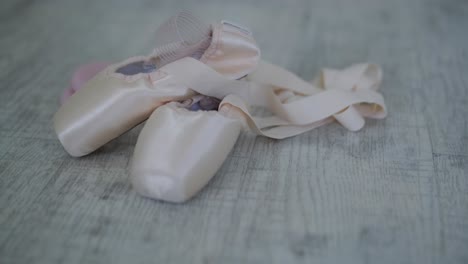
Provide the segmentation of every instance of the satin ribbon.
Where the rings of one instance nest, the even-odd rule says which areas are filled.
[[[324,69],[313,82],[306,82],[290,72],[277,66],[264,62],[260,63],[259,68],[244,80],[229,80],[199,61],[188,57],[164,66],[161,70],[175,77],[182,84],[202,94],[222,99],[219,109],[224,111],[228,108],[234,108],[242,113],[246,123],[251,130],[257,134],[272,138],[281,139],[297,135],[336,120],[350,131],[356,131],[362,128],[364,124],[364,117],[370,118],[383,119],[387,114],[383,96],[377,92],[382,79],[382,72],[379,66],[372,64],[359,64],[353,65],[343,70]],[[250,113],[249,105],[265,107],[274,114],[269,117],[257,117]]]

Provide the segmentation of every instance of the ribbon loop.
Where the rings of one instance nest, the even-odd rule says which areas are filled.
[[[383,118],[387,115],[383,96],[377,92],[382,79],[382,72],[379,66],[372,64],[357,64],[342,70],[324,69],[318,77],[313,82],[306,82],[287,70],[265,62],[260,63],[258,69],[243,80],[228,80],[209,67],[198,61],[190,58],[185,58],[166,66],[161,69],[192,89],[199,93],[223,99],[219,108],[221,112],[234,109],[241,112],[245,122],[253,132],[267,137],[279,139],[297,135],[336,120],[350,131],[357,131],[365,125],[364,117],[373,118]],[[255,117],[250,113],[249,105],[265,107],[274,114],[270,117]]]

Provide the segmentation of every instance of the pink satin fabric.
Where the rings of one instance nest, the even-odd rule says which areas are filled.
[[[200,61],[214,69],[219,73],[229,79],[238,79],[243,77],[252,72],[252,65],[256,67],[260,58],[260,52],[255,41],[249,32],[234,25],[228,22],[224,21],[221,23],[213,25],[214,30],[213,31],[212,42],[201,58]]]
[[[117,72],[118,69],[130,63],[148,59],[148,57],[134,57],[119,63],[110,65],[90,79],[64,103],[54,116],[54,127],[58,137],[67,152],[73,156],[84,156],[94,151],[106,143],[147,119],[156,108],[170,101],[186,100],[195,94],[189,85],[181,84],[173,75],[169,74],[165,70],[171,63],[160,68],[153,72],[130,75],[125,75]],[[238,79],[255,70],[258,64],[260,51],[251,35],[223,22],[214,27],[212,42],[200,62],[228,79]],[[67,98],[73,91],[68,91],[63,98]],[[185,73],[190,75],[191,68]],[[85,71],[85,75],[91,71]]]
[[[80,89],[91,79],[98,73],[111,64],[107,62],[95,62],[83,65],[82,65],[76,69],[72,76],[69,88],[65,89],[62,94],[60,98],[60,104],[62,104],[71,96]]]
[[[249,32],[231,23],[224,22],[215,25],[211,44],[199,60],[188,57],[170,63],[153,72],[130,75],[121,74],[117,71],[120,67],[144,60],[148,57],[135,57],[110,66],[103,63],[83,65],[74,75],[71,86],[62,96],[64,103],[55,116],[54,123],[57,134],[65,149],[73,156],[86,155],[149,117],[138,139],[131,164],[130,173],[132,184],[139,193],[150,198],[174,202],[183,202],[194,196],[216,173],[233,147],[242,127],[264,137],[280,139],[294,136],[334,121],[338,122],[350,131],[357,131],[365,125],[365,118],[383,119],[388,114],[383,97],[378,91],[382,78],[382,70],[376,64],[356,64],[341,70],[323,69],[314,81],[308,83],[287,70],[259,60],[260,52]],[[193,102],[200,95],[221,99],[218,110],[189,111],[183,102]],[[250,106],[264,107],[271,112],[272,116],[256,116],[251,112]]]
[[[138,138],[130,168],[130,178],[134,187],[141,195],[155,199],[173,202],[183,202],[191,198],[202,189],[215,174],[221,166],[236,142],[242,127],[242,122],[236,118],[232,118],[228,112],[222,111],[190,111],[177,102],[172,102],[156,109],[148,119]]]

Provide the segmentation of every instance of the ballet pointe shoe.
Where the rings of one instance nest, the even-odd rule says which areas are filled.
[[[154,199],[172,202],[183,202],[191,198],[203,188],[219,169],[233,147],[243,126],[242,114],[238,113],[233,109],[207,110],[193,108],[177,102],[172,102],[155,110],[147,121],[139,136],[134,152],[130,170],[131,181],[137,192],[144,196]]]

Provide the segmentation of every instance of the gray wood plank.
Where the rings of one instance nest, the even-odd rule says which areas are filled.
[[[463,0],[386,0],[200,1],[90,1],[17,1],[3,0],[0,7],[0,263],[468,263],[468,132],[467,128],[468,80],[468,2]],[[151,50],[154,30],[165,18],[182,9],[188,9],[210,20],[225,18],[249,26],[256,36],[264,58],[288,68],[309,80],[322,67],[344,67],[353,63],[369,61],[381,64],[384,70],[383,90],[390,113],[385,121],[368,121],[362,132],[350,133],[335,123],[293,138],[277,141],[243,134],[223,166],[211,182],[191,201],[179,205],[155,201],[138,196],[129,184],[127,169],[141,125],[91,155],[78,159],[69,157],[56,139],[51,126],[51,118],[58,107],[57,98],[77,65],[95,60],[115,61]]]

